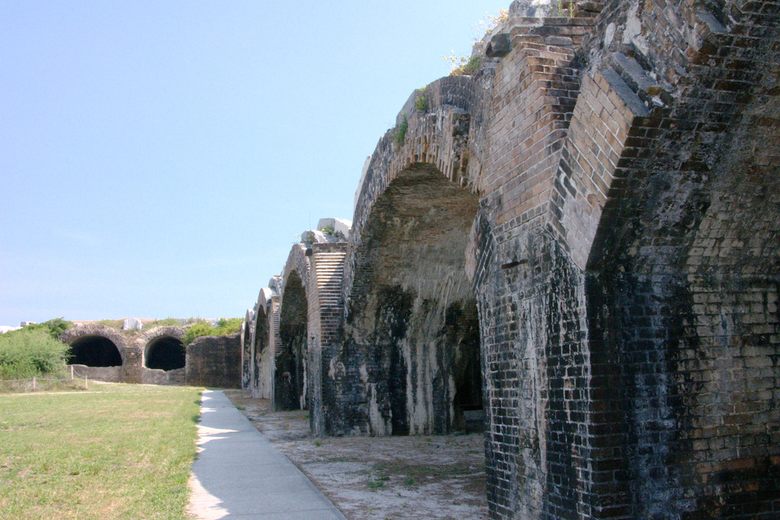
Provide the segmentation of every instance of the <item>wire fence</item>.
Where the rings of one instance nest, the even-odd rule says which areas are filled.
[[[58,377],[36,377],[21,379],[0,379],[0,393],[18,393],[75,390],[85,390],[89,389],[89,380],[87,376],[82,376],[74,372],[73,367],[69,367],[68,373]]]

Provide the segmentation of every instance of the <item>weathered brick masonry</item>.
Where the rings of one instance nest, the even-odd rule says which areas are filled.
[[[253,360],[252,371],[252,388],[254,396],[271,399],[273,394],[274,357],[275,347],[279,343],[278,330],[281,278],[275,277],[269,281],[269,286],[260,291],[254,313],[254,323],[252,339],[252,350],[251,355]]]
[[[351,234],[347,243],[304,245],[286,269],[278,330],[282,342],[300,346],[314,432],[334,435],[440,433],[462,428],[468,413],[484,408],[488,500],[492,517],[532,519],[599,518],[770,518],[780,516],[780,393],[778,296],[780,279],[780,1],[653,1],[513,2],[509,17],[476,47],[482,66],[473,76],[443,78],[412,95],[372,156],[359,191]],[[311,266],[327,265],[331,273],[343,258],[343,271],[331,278]],[[280,353],[276,352],[276,386],[280,388]]]
[[[241,386],[241,358],[239,334],[229,338],[207,337],[199,338],[186,347],[181,343],[185,328],[176,326],[158,327],[142,332],[120,330],[99,324],[90,323],[78,325],[67,330],[60,338],[72,347],[72,359],[68,362],[73,364],[76,374],[97,380],[113,382],[179,385],[201,385],[232,388]]]
[[[197,338],[186,348],[186,384],[191,385],[224,388],[240,388],[241,380],[241,356],[240,333],[229,336],[206,336]]]
[[[308,329],[310,282],[310,261],[306,253],[306,245],[296,244],[292,248],[282,276],[282,291],[278,334],[280,340],[278,349],[274,354],[275,365],[274,408],[286,410],[307,408],[306,390],[307,374],[306,370],[308,346]]]
[[[247,310],[242,325],[240,333],[241,357],[241,389],[251,389],[257,372],[259,372],[255,366],[253,351],[254,351],[255,343],[253,336],[252,324],[255,323],[255,310]]]
[[[326,235],[317,231],[303,233],[302,242],[293,245],[281,276],[272,277],[267,288],[262,289],[253,310],[247,312],[242,339],[242,382],[255,396],[271,399],[275,409],[283,410],[308,408],[312,430],[318,434],[324,432],[324,419],[331,411],[333,384],[321,375],[333,370],[333,353],[340,345],[343,314],[342,282],[347,245],[342,235]]]

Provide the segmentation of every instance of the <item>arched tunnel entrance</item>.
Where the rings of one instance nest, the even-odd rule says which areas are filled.
[[[268,343],[268,326],[266,317],[266,313],[262,309],[258,309],[256,320],[254,343],[252,350],[252,359],[251,361],[253,368],[252,372],[253,376],[252,387],[254,392],[259,392],[261,385],[265,384],[263,372],[268,372],[263,365],[263,358],[265,354],[265,350]]]
[[[245,321],[242,333],[243,338],[242,342],[241,361],[241,386],[245,389],[251,389],[252,381],[251,365],[252,361],[252,353],[250,321]]]
[[[159,369],[167,371],[176,369],[185,368],[186,354],[184,345],[178,338],[171,336],[163,336],[150,341],[146,348],[146,367],[152,369]]]
[[[307,351],[307,333],[308,307],[306,294],[300,276],[293,270],[289,275],[284,290],[280,314],[279,333],[281,344],[276,356],[275,385],[274,389],[276,408],[286,410],[305,408],[305,358]]]
[[[94,335],[89,335],[77,339],[71,343],[70,357],[68,363],[71,364],[78,364],[93,367],[106,367],[121,366],[123,363],[121,355],[115,343],[106,337]]]
[[[478,197],[447,178],[432,166],[419,164],[401,173],[378,199],[361,235],[362,241],[355,254],[355,271],[345,332],[346,341],[341,354],[343,365],[359,367],[345,398],[367,403],[356,415],[365,424],[354,424],[347,413],[344,419],[346,431],[357,427],[373,435],[442,434],[457,430],[481,430],[483,422],[479,322],[475,296],[466,272],[466,251],[471,229],[478,209]]]

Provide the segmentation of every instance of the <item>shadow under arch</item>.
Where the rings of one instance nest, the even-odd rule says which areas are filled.
[[[186,350],[181,340],[175,336],[169,335],[161,335],[150,340],[146,345],[144,358],[146,368],[153,369],[159,369],[167,371],[184,368],[186,364]]]
[[[246,312],[244,321],[242,325],[241,338],[241,389],[251,389],[253,375],[251,371],[252,357],[252,340],[251,333],[254,320],[254,312],[250,310]]]
[[[252,386],[253,390],[258,392],[263,383],[262,379],[265,372],[263,365],[263,361],[269,342],[269,334],[268,321],[265,308],[258,306],[255,316],[254,342],[251,347],[252,378],[253,376]]]
[[[354,404],[331,418],[330,429],[337,433],[367,433],[373,435],[392,435],[446,433],[456,430],[482,428],[482,392],[479,321],[474,290],[466,270],[466,258],[471,232],[478,210],[478,196],[470,190],[450,180],[432,165],[417,162],[397,175],[373,204],[352,255],[352,284],[346,289],[348,303],[343,345],[337,365],[351,368],[336,376],[339,400]]]
[[[123,365],[123,359],[117,345],[111,340],[104,336],[93,334],[77,337],[71,344],[70,356],[68,364],[84,365],[90,367],[111,367]]]
[[[307,350],[308,306],[307,295],[302,279],[295,270],[290,270],[284,285],[280,314],[279,329],[280,344],[275,357],[275,368],[274,401],[276,409],[286,410],[301,409],[306,408],[305,376],[305,361]]]

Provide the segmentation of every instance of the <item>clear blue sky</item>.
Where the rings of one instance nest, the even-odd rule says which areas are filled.
[[[449,72],[445,54],[468,55],[481,21],[509,5],[510,1],[426,0],[304,2],[160,0],[89,1],[0,0],[0,325],[17,325],[22,320],[42,321],[59,315],[71,320],[135,317],[242,316],[270,277],[281,270],[292,243],[321,216],[352,218],[353,197],[364,161],[412,91]]]

